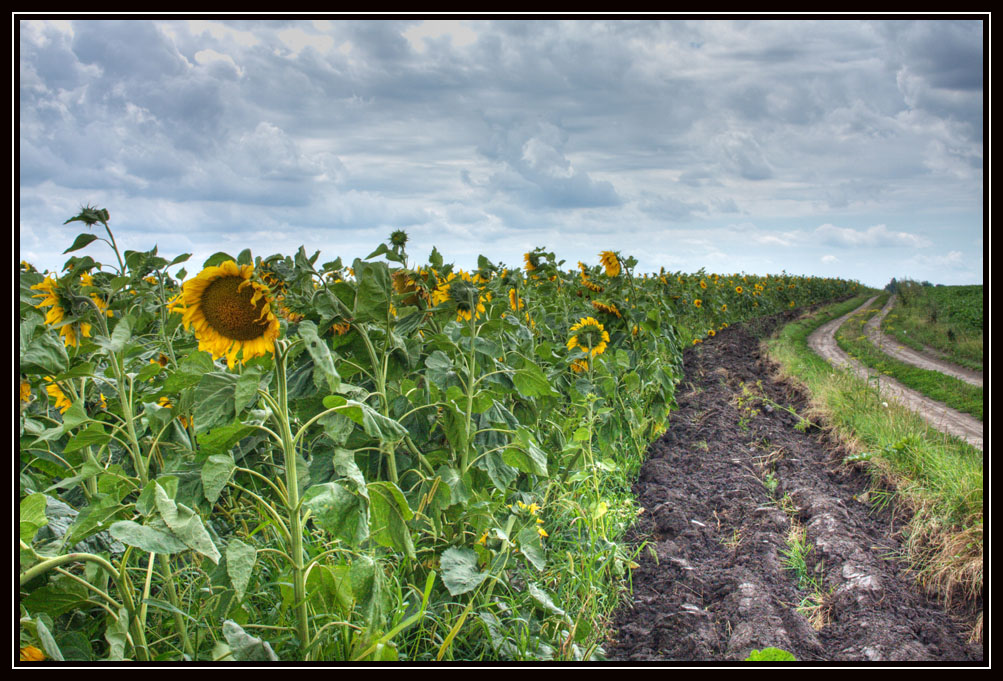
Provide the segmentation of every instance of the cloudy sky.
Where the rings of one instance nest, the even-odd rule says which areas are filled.
[[[61,224],[86,204],[108,208],[119,246],[172,256],[190,251],[196,265],[216,251],[293,254],[301,244],[326,259],[365,257],[396,228],[407,230],[411,257],[424,263],[434,244],[448,261],[469,269],[480,255],[519,266],[524,252],[543,245],[573,268],[578,260],[596,265],[600,249],[636,256],[639,270],[792,273],[847,277],[881,287],[894,275],[948,284],[983,283],[983,21],[979,20],[861,21],[602,20],[524,21],[297,19],[281,20],[19,21],[19,256],[43,269],[59,269],[81,223]],[[105,263],[115,258],[97,241],[84,252]]]

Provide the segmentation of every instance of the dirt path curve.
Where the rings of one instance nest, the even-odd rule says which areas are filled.
[[[793,385],[774,381],[776,366],[760,354],[760,338],[795,315],[787,314],[748,325],[736,325],[684,353],[684,372],[669,430],[651,446],[633,490],[644,510],[629,540],[652,542],[637,558],[639,567],[632,572],[634,603],[616,613],[614,640],[605,646],[610,660],[707,661],[743,661],[752,650],[772,646],[791,651],[799,661],[950,661],[966,663],[983,660],[983,646],[967,643],[965,629],[924,594],[893,558],[903,551],[896,529],[902,525],[901,511],[869,506],[867,475],[841,463],[847,453],[786,407],[802,414],[808,401]],[[809,546],[802,581],[785,566],[789,534],[800,527]],[[809,598],[821,593],[821,605]]]
[[[819,355],[835,366],[842,368],[849,368],[859,376],[868,380],[877,382],[881,394],[891,396],[905,406],[917,413],[935,429],[962,438],[979,449],[983,450],[983,423],[966,414],[959,412],[904,386],[895,380],[867,367],[857,360],[851,357],[840,348],[835,339],[835,332],[849,317],[870,305],[876,299],[875,295],[857,309],[823,325],[809,336],[808,345]]]
[[[865,324],[865,331],[872,342],[877,347],[887,354],[903,362],[925,369],[937,371],[957,378],[975,386],[983,387],[983,373],[950,362],[940,357],[927,353],[917,351],[900,343],[894,338],[885,334],[881,330],[880,325],[895,303],[897,295],[893,294],[880,312]]]

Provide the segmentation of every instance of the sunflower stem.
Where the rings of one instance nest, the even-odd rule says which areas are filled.
[[[295,440],[290,427],[288,404],[288,390],[286,364],[289,350],[293,345],[279,340],[276,345],[276,370],[278,386],[277,413],[273,413],[281,438],[286,474],[286,506],[289,522],[290,550],[296,614],[296,630],[304,660],[309,660],[308,646],[310,641],[305,580],[306,568],[303,558],[303,518],[300,506],[296,450]]]

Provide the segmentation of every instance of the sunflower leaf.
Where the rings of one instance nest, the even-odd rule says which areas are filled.
[[[375,541],[384,546],[404,552],[414,561],[415,552],[410,530],[407,525],[413,514],[401,490],[391,482],[380,481],[367,484],[371,503],[370,524],[370,534]]]
[[[207,557],[218,565],[221,556],[202,522],[201,517],[188,507],[174,502],[160,485],[155,483],[154,491],[156,507],[164,521],[174,534],[190,548]]]
[[[72,245],[70,247],[63,251],[63,254],[82,249],[100,237],[93,234],[85,233],[81,233],[76,238]]]
[[[305,341],[307,349],[314,362],[314,382],[317,387],[323,387],[320,382],[321,380],[326,382],[329,392],[337,392],[340,386],[341,378],[335,367],[333,356],[326,342],[318,336],[316,324],[308,319],[299,324],[299,335]]]

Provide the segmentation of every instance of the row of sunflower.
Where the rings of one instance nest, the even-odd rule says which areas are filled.
[[[192,276],[183,269],[186,254],[169,261],[153,251],[119,253],[106,210],[87,208],[73,219],[105,231],[115,265],[75,255],[58,276],[20,266],[20,568],[21,658],[196,660],[598,659],[610,613],[626,590],[633,561],[623,537],[639,511],[629,492],[649,442],[666,428],[687,336],[756,314],[736,276],[635,275],[636,261],[609,250],[568,272],[551,252],[536,248],[515,268],[482,257],[470,272],[446,263],[435,248],[425,263],[412,263],[401,229],[364,259],[321,263],[302,248],[293,256],[212,255]],[[762,279],[761,311],[846,293],[853,283],[782,278]],[[97,239],[92,232],[81,234],[67,252],[80,251]]]

